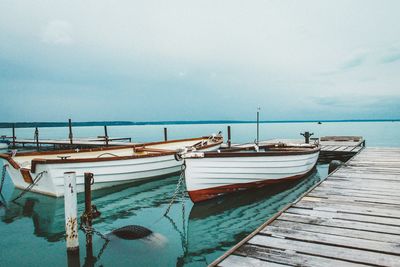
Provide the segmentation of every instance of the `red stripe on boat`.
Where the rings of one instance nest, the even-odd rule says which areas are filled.
[[[255,188],[263,187],[270,184],[274,184],[283,182],[288,181],[299,179],[309,174],[314,168],[311,171],[305,174],[299,175],[278,179],[273,179],[256,182],[244,183],[228,185],[211,188],[196,190],[192,191],[188,191],[189,196],[194,203],[203,201],[218,197],[229,193]]]

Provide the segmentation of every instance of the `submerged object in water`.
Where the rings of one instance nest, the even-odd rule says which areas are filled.
[[[120,238],[125,239],[131,240],[144,238],[152,234],[153,232],[149,229],[142,226],[134,225],[129,225],[117,229],[110,232]]]

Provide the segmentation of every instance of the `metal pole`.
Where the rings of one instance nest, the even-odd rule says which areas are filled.
[[[231,126],[228,126],[227,128],[228,138],[227,142],[229,149],[231,146]]]
[[[259,112],[260,108],[258,106],[257,111],[257,137],[256,142],[258,146],[259,140]]]
[[[77,200],[76,177],[76,172],[64,172],[64,196],[65,218],[66,239],[67,251],[68,254],[79,254],[78,224],[77,215]]]
[[[16,135],[15,132],[16,125],[14,122],[12,125],[12,141],[13,139],[12,143],[12,147],[15,148]]]
[[[168,140],[168,136],[166,135],[168,135],[167,130],[166,126],[165,128],[164,126],[164,140],[167,141]]]
[[[91,186],[93,182],[93,173],[84,173],[84,180],[85,202],[85,209],[86,219],[85,223],[87,228],[91,228],[92,226],[92,215],[91,194]],[[92,238],[92,234],[87,232],[86,237],[86,258],[85,262],[86,262],[91,265],[88,266],[93,266],[93,251]]]
[[[107,126],[105,125],[104,124],[104,128],[105,138],[106,146],[108,146],[109,142],[108,134],[107,130]]]
[[[34,135],[35,137],[37,150],[39,150],[39,132],[38,127],[35,127],[35,131]]]
[[[69,135],[70,143],[72,146],[73,142],[73,137],[72,128],[72,124],[71,119],[68,120],[69,130]]]

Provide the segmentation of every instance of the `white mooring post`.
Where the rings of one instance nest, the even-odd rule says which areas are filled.
[[[65,216],[66,239],[67,251],[68,253],[75,252],[79,253],[78,225],[77,214],[77,201],[76,178],[76,172],[64,172],[64,188],[65,192],[64,196]]]

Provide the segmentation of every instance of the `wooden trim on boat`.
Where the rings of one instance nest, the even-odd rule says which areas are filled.
[[[204,158],[208,158],[229,157],[249,157],[272,156],[278,156],[299,155],[312,154],[316,153],[320,151],[320,147],[318,145],[317,147],[311,148],[299,148],[291,149],[287,147],[288,148],[276,148],[276,151],[272,150],[263,152],[239,152],[241,150],[237,150],[234,152],[238,152],[239,153],[232,153],[235,151],[228,152],[230,151],[214,152],[204,152]],[[247,151],[249,150],[244,150]]]
[[[171,152],[157,153],[156,152],[152,153],[139,155],[124,156],[120,156],[101,158],[96,157],[88,158],[65,159],[46,159],[36,158],[32,159],[31,164],[31,169],[32,173],[36,173],[36,168],[38,164],[58,164],[77,163],[98,162],[108,161],[123,160],[128,160],[132,159],[145,158],[163,156],[171,155],[175,154],[175,152]]]
[[[71,149],[51,151],[27,152],[17,153],[16,156],[32,156],[49,155],[64,154],[71,153],[90,152],[103,151],[123,149],[130,148],[141,148],[143,147],[161,144],[166,144],[191,141],[200,140],[202,140],[208,138],[210,138],[206,136],[202,137],[182,139],[178,139],[166,141],[154,142],[134,144],[121,146],[115,146],[103,147],[93,148],[75,149]]]
[[[101,158],[97,157],[91,158],[83,158],[69,159],[71,158],[63,159],[46,159],[36,158],[32,159],[31,164],[31,172],[34,173],[36,172],[36,168],[38,164],[58,164],[75,163],[98,162],[109,161],[122,160],[126,160],[144,158],[155,157],[162,156],[173,155],[177,152],[173,150],[164,150],[160,149],[160,152],[152,152],[148,154],[135,155],[127,156],[120,156]],[[201,149],[205,149],[214,146],[220,145],[223,141],[219,141],[219,142],[207,145],[202,147]],[[146,152],[146,147],[142,149]]]
[[[20,171],[23,178],[26,183],[32,184],[33,182],[33,180],[30,173],[30,170],[25,168],[21,168]]]
[[[20,165],[16,162],[14,161],[10,155],[6,154],[0,153],[0,158],[1,158],[8,161],[12,167],[16,169],[20,169]]]

